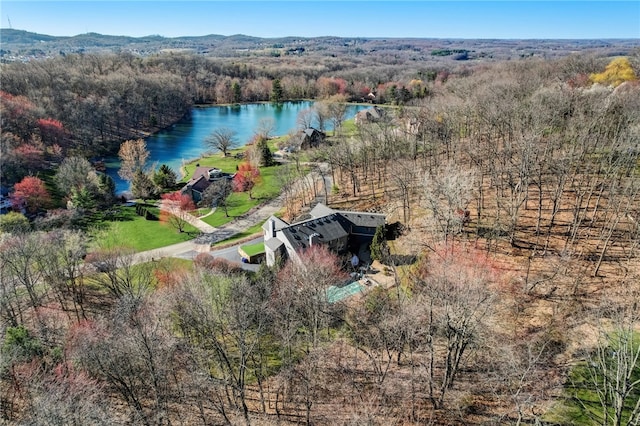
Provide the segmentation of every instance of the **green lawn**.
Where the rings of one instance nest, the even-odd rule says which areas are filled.
[[[340,130],[340,135],[344,137],[356,136],[357,132],[357,128],[355,124],[355,120],[354,119],[350,119],[344,121]]]
[[[565,384],[565,397],[556,404],[545,416],[546,421],[562,424],[581,425],[602,425],[606,416],[606,424],[614,424],[614,395],[618,395],[615,389],[616,377],[625,377],[629,374],[627,381],[621,384],[640,383],[640,364],[632,357],[639,349],[640,339],[634,330],[628,334],[624,331],[625,337],[622,345],[612,338],[611,345],[604,349],[605,355],[601,357],[596,354],[593,359],[575,365],[569,373],[569,379]],[[623,403],[621,412],[622,424],[635,424],[630,418],[637,403],[640,399],[640,385],[628,389],[629,393],[624,393]],[[617,353],[628,354],[619,358],[612,354]],[[626,368],[631,366],[631,374]],[[606,363],[606,368],[601,367]]]
[[[264,242],[258,242],[258,243],[247,245],[243,245],[239,247],[249,256],[254,256],[265,252]]]
[[[201,207],[203,208],[198,208],[192,212],[189,212],[195,217],[200,217],[204,215],[209,213],[211,210],[211,208],[209,207]]]
[[[261,228],[264,222],[264,221],[251,227],[240,233],[235,235],[232,237],[218,242],[213,245],[213,247],[229,244],[255,235],[257,237],[263,233]]]
[[[261,179],[252,192],[253,199],[250,199],[248,193],[234,193],[230,195],[227,202],[228,206],[227,208],[229,217],[226,216],[223,208],[217,208],[213,214],[203,218],[203,221],[215,227],[225,224],[237,217],[247,213],[250,209],[278,196],[281,190],[281,184],[277,174],[280,166],[274,166],[270,167],[264,167],[260,169]]]
[[[287,135],[283,136],[279,136],[269,139],[267,143],[271,151],[274,152],[278,150],[278,145],[279,145],[285,142],[290,137]]]
[[[114,214],[105,216],[107,218],[95,224],[91,233],[96,240],[96,244],[109,247],[119,245],[131,247],[137,251],[146,251],[190,240],[197,235],[197,229],[187,224],[186,232],[180,233],[168,224],[155,220],[148,220],[137,215],[134,207],[118,207],[113,209]],[[153,213],[158,216],[158,208],[149,208]]]
[[[203,167],[214,167],[228,173],[235,173],[237,164],[238,165],[244,160],[233,157],[235,154],[244,152],[244,149],[231,150],[229,156],[225,157],[221,153],[203,157],[186,164],[183,168],[184,175],[181,182],[187,182],[193,174],[198,164]]]

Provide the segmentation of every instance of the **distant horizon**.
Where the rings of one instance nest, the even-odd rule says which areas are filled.
[[[502,40],[596,40],[640,38],[640,1],[630,1],[509,1],[339,1],[233,1],[211,0],[187,1],[168,0],[162,1],[113,1],[1,0],[0,29],[19,29],[29,32],[60,37],[70,37],[90,33],[113,36],[139,37],[160,36],[166,38],[245,35],[258,38],[313,37],[421,39]]]
[[[523,41],[600,41],[623,40],[640,40],[640,36],[636,37],[587,38],[484,38],[440,37],[399,37],[377,36],[338,36],[332,35],[314,36],[289,35],[285,36],[263,37],[240,33],[227,35],[214,33],[199,35],[184,35],[168,37],[157,34],[150,34],[138,36],[133,36],[118,34],[106,34],[93,31],[66,36],[58,36],[50,34],[34,32],[17,28],[10,28],[0,27],[0,30],[12,30],[53,37],[66,38],[71,38],[85,35],[94,34],[107,37],[122,37],[138,39],[156,37],[167,39],[186,38],[192,38],[214,36],[218,36],[227,38],[231,37],[240,36],[262,39],[306,38],[311,39],[315,38],[332,37],[349,39],[350,38],[359,38],[372,40],[393,39],[399,40],[404,39],[437,40],[460,40],[464,41],[477,40]]]

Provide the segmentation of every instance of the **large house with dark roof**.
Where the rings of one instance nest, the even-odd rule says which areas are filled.
[[[339,254],[350,252],[357,255],[361,260],[366,262],[369,258],[369,247],[377,227],[384,225],[386,220],[385,215],[377,213],[335,210],[323,204],[318,204],[311,210],[309,219],[290,224],[274,216],[270,217],[263,226],[265,251],[267,265],[273,266],[279,258],[299,259],[298,252],[317,244],[326,245],[332,251]]]
[[[377,106],[373,106],[373,107],[362,110],[357,113],[354,118],[354,121],[356,125],[360,124],[376,122],[383,120],[387,115],[385,110]]]
[[[201,202],[203,193],[211,184],[211,183],[221,179],[227,179],[231,180],[236,175],[223,172],[219,169],[215,168],[197,166],[191,178],[182,189],[180,193],[189,195],[195,203]]]

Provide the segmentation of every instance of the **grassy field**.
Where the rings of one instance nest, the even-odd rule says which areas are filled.
[[[230,195],[227,202],[228,206],[227,209],[229,217],[226,216],[223,208],[218,208],[213,214],[203,218],[203,221],[214,227],[222,225],[246,213],[251,209],[266,201],[274,198],[278,196],[281,190],[281,185],[277,174],[280,166],[273,166],[271,167],[264,167],[260,169],[261,177],[261,181],[257,184],[252,192],[252,199],[249,198],[249,194],[245,192],[241,193],[236,192]]]
[[[215,167],[227,173],[234,173],[239,164],[244,161],[242,158],[236,158],[236,155],[242,154],[246,151],[246,147],[229,150],[229,155],[226,157],[219,153],[204,156],[196,160],[191,161],[182,167],[183,178],[182,178],[181,182],[187,182],[190,178],[198,165],[204,167]],[[277,145],[287,139],[287,136],[278,136],[268,140],[268,145],[271,151],[274,152],[278,150]]]
[[[95,223],[91,233],[97,245],[108,246],[106,247],[119,245],[131,247],[138,251],[150,250],[190,240],[198,234],[197,228],[187,225],[186,232],[180,233],[168,224],[155,220],[148,220],[136,214],[135,207],[118,207],[113,209],[113,214],[106,216],[107,218]],[[153,207],[148,209],[157,216],[159,212],[157,208]]]
[[[357,130],[354,119],[350,119],[344,121],[340,130],[340,135],[344,137],[348,137],[355,136]]]

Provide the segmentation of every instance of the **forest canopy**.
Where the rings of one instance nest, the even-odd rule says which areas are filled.
[[[637,423],[640,367],[638,300],[640,277],[640,181],[638,52],[623,58],[590,52],[549,59],[528,55],[502,62],[453,46],[430,47],[427,60],[412,43],[392,49],[382,49],[374,60],[359,46],[342,46],[354,57],[310,56],[310,47],[285,54],[272,44],[262,56],[209,57],[175,52],[149,55],[76,53],[40,60],[2,64],[2,183],[12,183],[25,213],[5,214],[0,222],[0,420],[22,424],[70,423],[83,424],[544,424]],[[87,217],[123,219],[113,205],[113,185],[100,179],[87,158],[120,150],[125,177],[156,190],[155,180],[175,184],[175,174],[166,166],[153,175],[148,169],[144,135],[175,123],[197,104],[299,99],[317,99],[313,112],[336,124],[328,143],[274,167],[282,185],[282,214],[295,218],[319,198],[344,209],[384,213],[396,232],[380,228],[375,236],[374,265],[363,295],[330,304],[326,288],[355,280],[349,259],[311,241],[297,263],[289,261],[254,273],[203,252],[189,260],[147,258],[99,229],[86,229]],[[233,207],[224,201],[233,187],[249,192],[268,173],[259,173],[257,162],[272,127],[265,123],[234,179],[203,194],[229,216]],[[172,218],[161,212],[158,227],[167,223],[183,235],[195,206],[184,195],[174,191],[159,203],[175,207]],[[341,124],[341,102],[371,102],[387,112]],[[154,221],[155,205],[138,203],[139,221]],[[65,209],[41,211],[64,192],[71,193]],[[140,198],[151,198],[151,191],[139,191]]]

